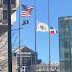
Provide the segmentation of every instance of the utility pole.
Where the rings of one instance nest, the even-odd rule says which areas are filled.
[[[11,6],[10,1],[12,0],[7,0],[8,5],[7,3],[8,7],[8,72],[12,72],[12,59],[11,46],[11,8],[10,4]]]

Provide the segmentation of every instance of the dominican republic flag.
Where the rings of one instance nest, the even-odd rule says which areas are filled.
[[[55,29],[52,27],[50,27],[50,34],[54,34],[57,33],[56,29]]]
[[[22,11],[21,12],[21,16],[24,17],[30,17],[31,15],[32,9],[33,11],[33,6],[31,6],[21,5]]]

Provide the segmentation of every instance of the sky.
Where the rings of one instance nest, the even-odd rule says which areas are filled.
[[[50,0],[49,3],[49,9],[50,15],[49,13],[50,19],[50,26],[51,26],[57,30],[58,32],[58,17],[68,16],[72,16],[72,0]],[[22,17],[20,16],[20,27],[22,28],[24,28],[20,30],[20,45],[22,46],[24,45],[30,48],[30,49],[35,50],[35,28],[34,25],[35,25],[34,22],[34,8],[31,15],[31,17]],[[41,61],[44,63],[49,63],[49,45],[48,32],[36,32],[37,33],[36,38],[36,49],[38,54],[38,58],[43,60]],[[39,20],[37,21],[42,22],[48,24],[48,0],[36,0],[36,21]],[[51,56],[51,61],[59,61],[59,34],[57,33],[55,34],[50,35],[50,48],[51,52],[50,50],[51,54],[50,54]],[[12,39],[12,43],[13,45],[12,44],[12,49],[18,48],[19,46],[18,41],[19,43],[19,34],[18,30],[14,30],[14,29],[18,29],[19,25],[19,8],[17,8],[16,21],[12,27],[13,28],[11,29],[15,31],[12,31],[12,36],[13,34]],[[20,0],[20,4],[28,5],[30,6],[34,6],[34,0]],[[22,25],[22,21],[24,20],[29,20],[29,24],[27,25]],[[20,10],[20,14],[21,16],[21,8]],[[37,23],[36,24],[37,26]]]

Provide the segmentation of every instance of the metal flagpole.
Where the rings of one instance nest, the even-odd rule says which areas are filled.
[[[19,1],[19,63],[20,61],[19,66],[19,72],[21,72],[21,53],[20,42],[20,0]]]
[[[36,0],[34,0],[34,13],[35,25],[35,72],[36,72]]]
[[[50,27],[49,16],[49,0],[48,1],[48,20],[49,32],[49,72],[51,72],[51,66],[50,55]]]
[[[12,59],[11,46],[11,5],[10,7],[11,3],[10,5],[10,0],[6,0],[8,1],[8,72],[12,72]]]

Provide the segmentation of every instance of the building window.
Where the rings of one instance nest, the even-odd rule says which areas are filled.
[[[7,19],[7,10],[3,10],[3,19]]]
[[[20,57],[17,57],[17,66],[21,65],[20,64]]]
[[[7,0],[3,0],[3,4],[7,4]]]
[[[45,67],[45,70],[47,70],[47,67]]]
[[[43,67],[41,67],[41,70],[43,70]]]
[[[2,18],[2,11],[0,9],[0,21]]]
[[[24,67],[21,68],[24,69]]]
[[[15,4],[16,2],[16,0],[11,0],[11,4]],[[3,4],[7,4],[7,0],[3,0]]]
[[[39,70],[39,67],[36,69]]]
[[[16,0],[11,0],[11,4],[15,4],[16,2]]]

